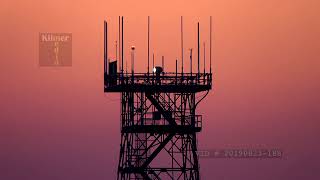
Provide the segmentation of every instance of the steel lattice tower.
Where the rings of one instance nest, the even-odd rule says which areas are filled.
[[[210,50],[210,72],[206,73],[199,70],[200,49],[199,36],[199,22],[198,25],[198,73],[192,73],[178,72],[178,65],[176,59],[176,72],[163,72],[163,67],[154,67],[151,73],[149,71],[149,22],[148,25],[148,71],[145,73],[134,73],[133,67],[131,72],[124,72],[123,67],[123,18],[122,16],[121,51],[121,65],[120,72],[117,71],[117,60],[110,63],[107,59],[107,22],[105,22],[105,56],[104,91],[108,93],[113,92],[121,93],[121,136],[120,153],[117,179],[192,179],[196,180],[200,179],[199,170],[199,165],[197,151],[197,138],[196,133],[201,131],[202,125],[202,116],[195,113],[197,105],[207,94],[212,87],[211,58],[211,47]],[[210,48],[211,46],[211,17],[210,19]],[[132,60],[134,63],[134,47],[132,47]],[[196,98],[196,93],[200,93],[203,95]],[[120,34],[120,16],[119,18],[119,36]],[[192,51],[189,57],[192,63]]]

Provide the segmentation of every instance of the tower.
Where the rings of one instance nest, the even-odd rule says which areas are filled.
[[[202,125],[202,116],[196,113],[196,108],[199,103],[208,93],[212,88],[212,77],[211,66],[210,73],[200,72],[200,43],[199,22],[198,25],[198,72],[194,73],[190,72],[183,72],[183,60],[181,67],[181,72],[178,71],[178,61],[176,60],[176,72],[165,72],[163,66],[158,66],[152,67],[151,73],[149,67],[149,24],[150,20],[148,16],[148,71],[143,73],[134,72],[134,67],[130,73],[123,70],[123,62],[124,58],[123,53],[123,18],[119,19],[119,40],[120,38],[120,23],[121,25],[121,66],[120,72],[117,71],[117,63],[118,59],[112,62],[107,61],[107,22],[105,21],[104,91],[107,93],[116,92],[121,94],[121,113],[120,117],[121,125],[121,134],[120,153],[117,179],[121,180],[134,179],[187,179],[196,180],[200,179],[199,168],[199,164],[197,152],[197,133],[201,131]],[[181,18],[181,50],[183,54],[182,16]],[[210,19],[210,67],[211,65],[211,17]],[[131,47],[131,62],[134,63],[134,47]],[[161,63],[164,65],[164,56]],[[200,92],[202,96],[196,97]],[[192,53],[190,57],[192,63]]]

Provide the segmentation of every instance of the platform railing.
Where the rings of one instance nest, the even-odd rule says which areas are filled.
[[[158,76],[153,74],[143,73],[123,73],[125,74],[119,73],[111,75],[105,75],[105,82],[106,88],[115,86],[124,85],[211,85],[212,81],[212,74],[210,73],[172,73],[168,72],[166,73],[162,73]]]
[[[202,126],[202,115],[188,115],[184,116],[177,116],[173,117],[176,122],[178,126],[192,126],[197,128],[201,128]],[[153,125],[159,126],[166,125],[170,125],[170,124],[167,120],[163,118],[156,120],[152,118],[144,118],[142,123],[141,120],[142,119],[136,120],[134,122],[122,124],[122,129],[123,127],[138,126],[148,126]],[[194,124],[193,126],[192,120],[194,117]]]

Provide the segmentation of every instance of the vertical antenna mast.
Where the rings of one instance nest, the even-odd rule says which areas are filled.
[[[155,67],[154,54],[153,52],[153,69]]]
[[[184,63],[183,56],[183,16],[181,16],[181,53],[182,67],[182,75],[184,71],[183,68]]]
[[[123,65],[124,64],[120,63],[120,57],[121,49],[121,45],[120,47],[121,43],[120,38],[121,38],[120,29],[121,28],[120,21],[120,17],[119,15],[118,22],[118,36],[119,48],[118,46],[119,50],[119,64],[120,72],[123,72]]]
[[[118,56],[117,45],[117,41],[115,41],[115,45],[116,53],[116,59],[118,62]],[[119,64],[119,68],[120,70],[119,71],[121,72],[120,62]]]
[[[205,42],[203,43],[204,49],[204,66],[203,64],[204,68],[204,73],[205,75],[206,66],[206,62],[205,55],[206,55]]]
[[[211,68],[212,69],[211,65],[212,66],[211,62],[212,63],[211,61],[213,60],[211,60],[212,56],[211,54],[212,52],[212,34],[211,36],[212,32],[212,16],[210,16],[210,58],[209,56],[210,62],[210,75],[212,72]]]
[[[123,46],[123,15],[122,17],[122,21],[121,24],[122,22],[121,27],[121,42],[122,40],[121,45],[122,46],[121,48],[122,52],[121,50],[121,65],[123,68],[123,58],[124,60],[123,55],[124,52],[122,51],[124,51]],[[122,71],[123,73],[123,70]]]
[[[148,16],[148,68],[147,66],[148,69],[147,71],[148,75],[149,78],[149,67],[150,69],[149,65],[150,61],[149,63],[150,59],[149,61],[150,53],[150,16]]]
[[[104,21],[104,73],[107,73],[108,75],[107,68],[107,21]]]
[[[194,49],[190,48],[190,71],[192,77],[192,50]]]
[[[200,73],[200,31],[199,33],[200,30],[199,21],[197,26],[198,36],[198,76]]]
[[[176,58],[176,72],[175,76],[176,74],[175,79],[175,84],[177,84],[177,80],[178,72],[178,60]]]
[[[176,75],[177,77],[178,69],[178,60],[176,58]]]

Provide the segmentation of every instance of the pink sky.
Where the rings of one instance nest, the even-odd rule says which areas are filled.
[[[119,115],[120,107],[118,94],[103,94],[103,20],[107,19],[110,24],[110,48],[115,44],[117,28],[117,15],[125,16],[125,49],[135,44],[137,71],[143,71],[146,66],[147,15],[151,15],[151,48],[155,53],[158,61],[163,54],[166,58],[166,68],[174,70],[175,59],[180,58],[179,19],[183,14],[185,22],[185,48],[196,47],[196,22],[200,20],[202,41],[208,42],[209,15],[213,16],[213,45],[214,89],[202,103],[198,112],[204,115],[203,130],[199,135],[199,149],[210,149],[231,147],[240,148],[260,147],[273,148],[281,148],[284,152],[283,159],[252,159],[248,160],[226,159],[200,159],[202,179],[219,179],[226,180],[239,179],[254,180],[319,179],[318,163],[320,147],[318,143],[320,120],[319,109],[320,73],[319,69],[320,35],[320,2],[315,0],[272,0],[268,1],[252,0],[147,1],[54,1],[50,2],[38,1],[12,1],[6,0],[0,5],[1,32],[0,37],[1,43],[0,134],[0,179],[11,180],[22,179],[26,180],[103,179],[115,179],[120,139]],[[73,67],[52,68],[38,66],[38,43],[39,32],[55,32],[72,33],[73,43]],[[109,57],[116,56],[113,50]],[[127,50],[125,56],[130,57]]]

